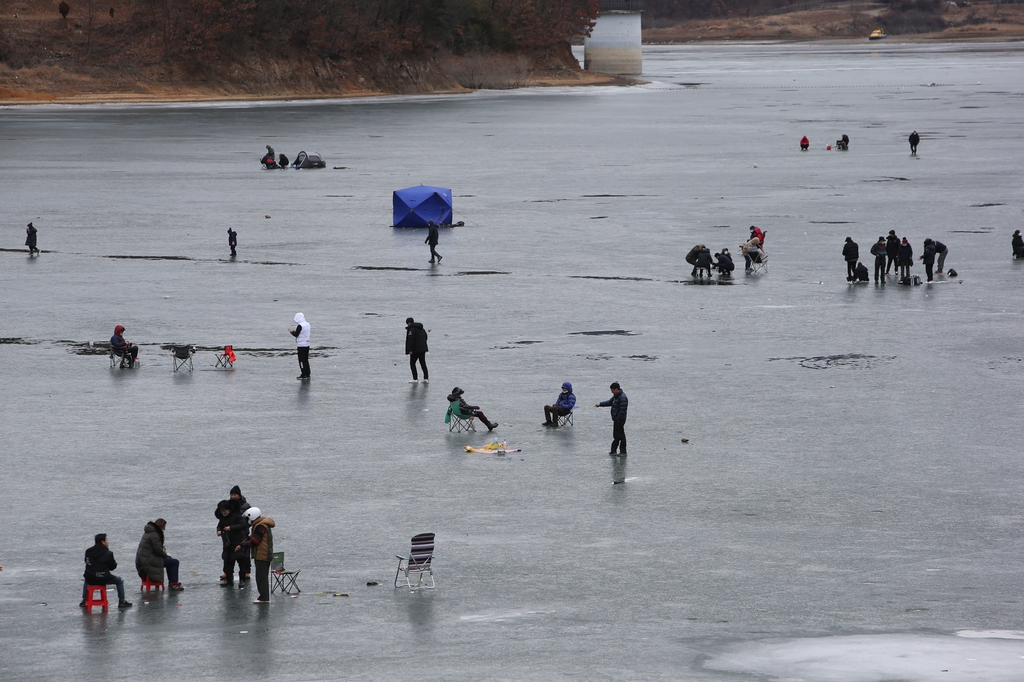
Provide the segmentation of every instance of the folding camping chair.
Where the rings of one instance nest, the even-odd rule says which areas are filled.
[[[766,274],[768,270],[767,267],[768,254],[762,250],[759,250],[757,254],[750,253],[749,255],[751,259],[751,274],[757,274],[759,273]]]
[[[271,593],[278,589],[286,594],[290,594],[293,587],[296,593],[302,592],[295,582],[301,570],[285,570],[285,557],[284,552],[276,552],[272,554],[271,569],[272,582]]]
[[[172,347],[173,369],[174,372],[187,365],[190,372],[193,371],[192,357],[197,349],[193,346],[189,345],[175,345]]]
[[[220,367],[228,369],[233,369],[233,364],[237,358],[233,350],[233,346],[229,345],[224,347],[224,352],[216,355],[217,360],[216,367]]]
[[[461,412],[460,403],[456,401],[451,402],[445,417],[445,423],[449,424],[449,431],[459,433],[471,431],[475,432],[474,415],[466,415]]]
[[[432,557],[434,549],[435,533],[423,533],[413,537],[411,543],[411,549],[408,557],[397,555],[399,562],[394,584],[396,588],[400,586],[400,575],[404,581],[404,585],[412,590],[425,589],[432,589],[436,587],[432,571]],[[419,574],[418,581],[415,586],[410,582],[410,576],[413,572]],[[426,584],[423,577],[424,572],[430,576],[430,585]]]
[[[558,427],[573,426],[573,414],[574,410],[570,409],[568,413],[557,417],[556,426]]]
[[[117,353],[112,345],[109,352],[110,368],[118,367],[122,369],[131,367],[131,357],[130,353],[126,352]]]

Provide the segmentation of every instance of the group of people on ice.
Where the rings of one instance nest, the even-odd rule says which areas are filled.
[[[735,268],[731,253],[726,247],[714,254],[703,244],[698,244],[691,249],[686,256],[685,261],[693,266],[690,276],[702,278],[706,276],[710,279],[713,270],[717,270],[721,279],[729,277]],[[751,226],[750,239],[739,246],[741,253],[745,260],[745,272],[751,272],[755,264],[766,263],[767,257],[763,247],[766,232],[755,226]]]
[[[874,281],[884,283],[884,277],[890,275],[890,269],[897,268],[900,283],[910,284],[910,269],[914,264],[914,251],[907,237],[899,238],[894,230],[890,230],[887,237],[879,237],[869,250],[874,259]],[[924,263],[926,271],[927,281],[932,282],[934,274],[944,275],[944,265],[948,252],[948,247],[939,241],[928,238],[923,242],[923,254],[917,258]],[[841,253],[847,265],[847,282],[869,282],[869,272],[866,266],[860,261],[859,246],[851,237],[847,237]],[[936,257],[938,267],[937,272],[933,273]]]

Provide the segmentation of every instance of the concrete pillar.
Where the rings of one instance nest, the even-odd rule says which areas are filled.
[[[642,74],[641,29],[641,11],[605,10],[606,6],[612,4],[607,0],[602,0],[602,10],[590,35],[584,38],[584,69],[614,75],[638,75]],[[626,6],[640,4],[633,2],[620,2],[615,4]]]

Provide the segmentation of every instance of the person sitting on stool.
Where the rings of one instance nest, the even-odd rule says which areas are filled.
[[[86,607],[89,586],[115,584],[119,600],[118,607],[123,609],[132,607],[132,603],[126,602],[123,579],[111,573],[118,566],[110,548],[106,533],[101,533],[94,536],[95,545],[85,551],[85,566],[83,592],[81,607]]]
[[[557,426],[559,418],[570,414],[576,402],[576,398],[572,391],[572,386],[570,382],[566,381],[561,386],[561,392],[553,405],[544,405],[545,419],[544,426]]]
[[[117,325],[114,330],[114,334],[110,340],[113,352],[117,357],[125,357],[126,353],[129,358],[129,367],[133,367],[136,361],[138,354],[138,348],[133,344],[125,340],[123,336],[125,329],[124,325]]]
[[[154,583],[163,582],[165,568],[169,584],[167,588],[173,591],[180,591],[184,589],[178,579],[179,561],[168,554],[164,546],[164,533],[166,526],[166,520],[159,518],[146,524],[143,537],[140,541],[136,556],[136,568],[140,577]]]

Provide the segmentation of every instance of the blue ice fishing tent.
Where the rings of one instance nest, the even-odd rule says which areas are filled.
[[[421,185],[393,191],[393,227],[426,227],[429,220],[433,220],[437,225],[451,225],[453,219],[452,210],[452,189]]]

